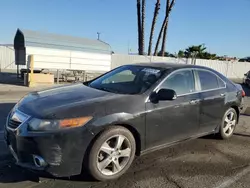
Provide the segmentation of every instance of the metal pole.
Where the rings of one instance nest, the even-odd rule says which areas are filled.
[[[30,75],[29,87],[33,87],[34,85],[33,72],[34,74],[34,56],[32,55],[30,55],[30,72],[31,70]]]
[[[57,68],[57,84],[59,84],[59,70]]]
[[[19,76],[19,65],[17,65],[17,79]]]

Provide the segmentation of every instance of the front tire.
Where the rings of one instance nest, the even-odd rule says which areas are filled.
[[[111,126],[101,134],[94,143],[89,153],[88,162],[88,168],[90,173],[96,180],[103,181],[109,180],[116,179],[124,174],[132,164],[135,155],[136,145],[135,140],[131,132],[125,128],[120,126]]]
[[[234,108],[229,108],[225,113],[223,117],[222,123],[221,124],[219,132],[219,137],[222,139],[229,139],[233,134],[236,127],[238,117],[237,113]]]

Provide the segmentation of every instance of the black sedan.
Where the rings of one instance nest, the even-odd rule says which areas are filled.
[[[129,65],[121,66],[89,82],[73,84],[31,93],[21,99],[11,111],[8,116],[5,128],[5,138],[11,152],[20,166],[37,171],[44,171],[56,177],[63,177],[81,174],[87,171],[97,180],[108,180],[118,178],[127,171],[133,161],[134,157],[191,139],[211,134],[215,134],[226,140],[231,137],[239,120],[239,115],[242,99],[242,90],[221,74],[209,68],[191,65],[160,63],[141,63]]]
[[[250,71],[248,71],[245,75],[244,73],[243,84],[244,84],[249,87],[250,87]]]

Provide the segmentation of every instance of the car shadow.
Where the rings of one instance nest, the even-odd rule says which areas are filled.
[[[0,183],[7,183],[5,184],[12,183],[17,183],[29,181],[29,182],[38,183],[42,182],[44,179],[54,181],[72,181],[90,183],[99,183],[90,176],[89,174],[85,173],[82,174],[77,176],[58,178],[56,178],[44,173],[39,172],[35,172],[18,166],[15,164],[14,159],[10,160],[4,164],[0,165]]]
[[[27,181],[35,182],[37,183],[40,181],[40,177],[32,172],[25,169],[23,169],[19,167],[14,164],[14,160],[9,160],[9,161],[5,163],[6,164],[0,166],[0,182],[3,183],[17,183]]]
[[[242,137],[249,137],[250,139],[250,134],[236,133],[234,133],[234,135]]]
[[[215,140],[208,141],[204,139],[199,139],[190,141],[174,146],[154,152],[148,154],[135,159],[135,160],[128,172],[116,180],[105,182],[95,182],[89,175],[85,174],[68,178],[55,178],[44,175],[33,173],[18,167],[14,164],[6,165],[5,168],[0,168],[1,175],[0,173],[0,183],[6,183],[21,182],[25,181],[40,182],[41,179],[45,178],[48,180],[55,180],[55,182],[63,184],[68,181],[77,182],[85,186],[94,187],[132,187],[134,182],[150,178],[154,178],[177,175],[179,176],[188,177],[199,175],[215,175],[219,176],[224,175],[229,175],[232,166],[216,160],[214,161],[204,163],[194,159],[196,155],[207,155],[221,157],[225,158],[225,160],[230,160],[235,167],[243,166],[250,161],[236,154],[222,150],[216,145],[221,143]],[[237,135],[232,139],[235,145],[242,145],[240,138],[243,135]],[[187,161],[183,161],[182,157],[188,155],[190,156]],[[199,169],[193,171],[192,169]]]

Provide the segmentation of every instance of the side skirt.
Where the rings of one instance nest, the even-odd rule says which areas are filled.
[[[139,155],[144,155],[155,151],[170,147],[176,145],[180,144],[181,143],[189,141],[195,139],[205,136],[215,134],[216,132],[216,130],[213,130],[215,131],[200,134],[190,137],[188,137],[188,138],[176,141],[164,144],[150,148],[149,148],[140,152],[142,153]]]

